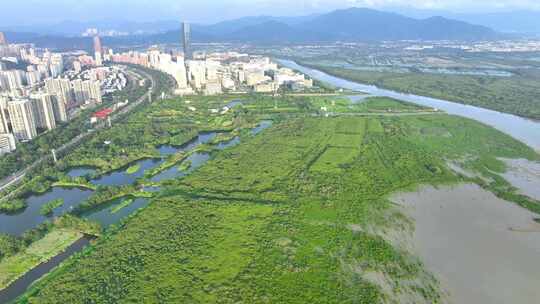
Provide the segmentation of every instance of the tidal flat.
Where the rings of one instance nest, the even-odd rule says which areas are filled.
[[[507,167],[507,171],[502,175],[510,184],[518,189],[520,193],[529,197],[540,201],[540,162],[536,162],[523,159],[502,159],[505,163]]]
[[[439,187],[425,186],[414,192],[395,194],[391,200],[403,207],[405,214],[415,220],[415,229],[413,235],[415,249],[428,269],[434,273],[449,296],[448,303],[534,303],[540,296],[540,265],[537,260],[540,249],[540,225],[534,221],[535,214],[512,203],[501,199],[473,184],[458,184],[460,185]]]

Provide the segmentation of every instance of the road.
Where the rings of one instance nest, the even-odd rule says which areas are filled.
[[[0,191],[2,191],[13,185],[17,184],[23,180],[27,173],[34,169],[42,163],[51,159],[53,155],[49,154],[37,160],[29,166],[22,170],[0,181]],[[111,121],[116,121],[123,115],[131,111],[143,102],[147,101],[155,85],[154,78],[150,75],[143,71],[139,70],[138,73],[152,82],[149,91],[134,102],[129,103],[129,105],[111,115]],[[81,134],[62,146],[55,149],[57,154],[60,154],[64,151],[76,146],[95,132],[86,132]],[[0,201],[7,199],[14,195],[17,191],[13,191],[0,199]],[[129,70],[125,71],[133,78],[138,78],[134,72]],[[95,128],[98,129],[105,127],[106,123],[102,123]]]

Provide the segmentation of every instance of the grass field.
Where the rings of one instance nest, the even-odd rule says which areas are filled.
[[[82,233],[66,230],[56,229],[49,233],[43,238],[30,246],[23,252],[5,259],[0,264],[0,289],[4,288],[31,269],[40,264],[47,261],[63,251],[76,241],[82,237]]]
[[[126,155],[120,143],[131,139],[153,152],[158,144],[170,143],[178,138],[188,141],[195,131],[219,129],[224,121],[232,121],[235,131],[241,138],[240,145],[220,151],[213,151],[211,160],[187,177],[160,182],[163,191],[154,194],[149,205],[120,225],[110,230],[85,252],[70,259],[30,289],[18,302],[23,303],[392,303],[442,303],[442,294],[438,282],[425,269],[421,261],[403,245],[414,225],[387,199],[393,192],[413,189],[422,184],[450,184],[465,181],[478,183],[497,194],[533,210],[539,203],[518,195],[504,180],[467,178],[453,172],[447,165],[449,159],[482,175],[505,169],[498,157],[540,160],[540,156],[523,144],[494,129],[471,120],[443,114],[403,116],[346,116],[324,117],[317,114],[322,104],[339,107],[340,111],[355,111],[338,99],[334,104],[329,97],[286,97],[275,100],[270,97],[260,97],[248,100],[226,117],[210,116],[205,107],[217,107],[224,102],[204,97],[190,102],[200,113],[182,112],[186,104],[181,100],[164,101],[128,119],[129,125],[111,147],[98,146],[79,152],[88,162],[104,148],[103,161]],[[375,99],[364,101],[364,111],[427,111],[395,100]],[[272,127],[254,137],[245,130],[263,119],[273,119]],[[178,165],[180,153],[169,157],[170,164]],[[103,202],[116,192],[102,192]],[[135,186],[126,187],[127,195],[137,190]]]
[[[163,183],[166,187],[145,210],[103,239],[88,253],[71,261],[38,284],[20,302],[39,303],[69,302],[124,303],[140,301],[152,303],[401,303],[407,299],[417,303],[440,303],[441,295],[438,283],[423,267],[421,262],[399,244],[396,234],[411,229],[411,223],[386,198],[395,191],[413,188],[420,184],[447,184],[464,180],[446,167],[446,159],[462,159],[468,155],[477,155],[494,160],[499,157],[538,159],[538,155],[524,145],[493,129],[472,121],[447,115],[427,116],[366,118],[356,117],[320,118],[298,118],[285,120],[255,137],[246,138],[241,145],[218,153],[213,160],[188,177]]]

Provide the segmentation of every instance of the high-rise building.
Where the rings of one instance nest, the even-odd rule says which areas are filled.
[[[2,72],[4,71],[0,71],[0,92],[3,91],[9,91],[9,84],[6,75]]]
[[[26,80],[28,85],[30,86],[34,86],[38,84],[41,80],[41,73],[38,71],[30,71],[26,73]]]
[[[193,55],[191,49],[191,33],[190,24],[184,21],[183,26],[183,42],[184,54],[185,60],[191,60]]]
[[[52,102],[54,117],[56,122],[67,122],[69,121],[69,117],[67,111],[66,104],[54,95],[52,95]]]
[[[63,102],[65,108],[70,109],[74,104],[73,92],[72,90],[71,83],[69,79],[54,79],[50,78],[45,81],[45,86],[47,93],[57,96],[58,101]]]
[[[0,133],[9,133],[9,125],[8,127],[9,120],[8,107],[7,109],[8,104],[8,100],[7,97],[1,96],[0,97]]]
[[[0,133],[0,155],[14,151],[16,148],[16,143],[15,138],[13,134],[5,133]]]
[[[103,50],[100,37],[97,35],[93,37],[94,43],[95,61],[95,62],[97,66],[101,66],[103,63],[102,50]]]
[[[5,35],[3,32],[0,32],[0,45],[4,46],[8,45]]]
[[[18,140],[31,140],[37,136],[37,132],[34,114],[34,109],[33,105],[31,101],[27,99],[21,99],[8,102],[8,108],[9,116],[11,123],[13,134]]]
[[[89,97],[83,89],[83,84],[82,86],[83,81],[80,79],[76,79],[71,82],[75,99],[76,104],[83,104]]]
[[[50,68],[51,76],[54,78],[59,76],[63,73],[64,69],[64,65],[63,56],[60,54],[54,54],[50,56]]]
[[[56,125],[53,106],[53,96],[49,94],[39,93],[31,96],[34,108],[34,115],[36,126],[37,127],[49,130],[55,129]]]
[[[207,82],[206,77],[206,70],[205,61],[197,61],[189,60],[191,61],[187,61],[187,65],[188,81],[191,85],[193,87],[198,90],[202,88],[206,83]]]
[[[4,78],[3,82],[7,84],[7,88],[10,90],[15,90],[23,87],[23,81],[26,77],[25,73],[24,71],[16,70],[7,70],[9,71],[4,71],[0,72],[0,74],[3,74],[3,78]]]
[[[102,103],[102,98],[100,82],[98,81],[92,81],[88,80],[88,81],[83,82],[83,88],[87,91],[90,98],[92,100],[98,103]]]

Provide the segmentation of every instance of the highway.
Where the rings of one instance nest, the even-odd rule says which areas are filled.
[[[52,159],[52,154],[47,154],[24,169],[10,176],[5,178],[0,181],[0,191],[2,191],[13,185],[17,184],[23,180],[27,173],[34,169],[42,163],[51,159]],[[120,117],[129,112],[145,101],[149,100],[149,96],[152,92],[155,85],[153,77],[147,73],[138,69],[137,73],[150,80],[151,84],[149,91],[134,102],[130,102],[128,105],[111,115],[111,121],[117,121]],[[89,132],[82,133],[64,145],[55,149],[57,154],[60,155],[61,153],[78,145],[95,132],[96,131],[87,131]],[[128,68],[126,71],[131,77],[133,81],[138,78],[136,74]],[[2,201],[9,198],[17,192],[13,191],[0,199]],[[96,126],[96,129],[100,129],[106,126],[105,121]]]

